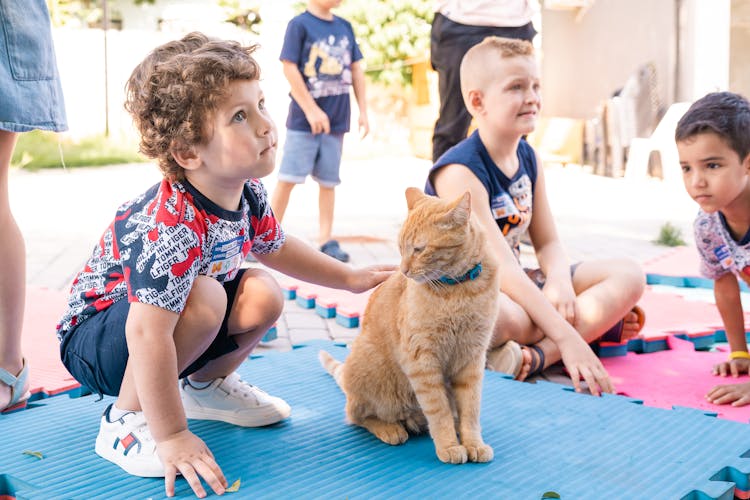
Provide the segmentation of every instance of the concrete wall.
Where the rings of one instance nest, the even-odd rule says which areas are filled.
[[[286,24],[293,14],[291,8],[271,0],[265,0],[261,12],[263,19],[260,37],[239,29],[229,24],[205,19],[197,25],[186,22],[162,24],[162,31],[155,31],[156,20],[161,17],[162,11],[154,12],[154,6],[144,6],[143,11],[130,0],[123,1],[123,6],[133,10],[123,17],[123,31],[111,30],[107,31],[107,69],[105,86],[104,33],[101,29],[79,29],[53,28],[53,35],[70,129],[69,134],[73,139],[103,133],[105,129],[107,104],[109,112],[109,129],[111,135],[136,136],[130,117],[123,108],[125,83],[136,65],[155,47],[168,41],[179,38],[189,31],[199,29],[211,36],[234,39],[246,44],[261,43],[260,49],[254,54],[262,69],[262,85],[269,108],[278,126],[283,127],[289,101],[287,82],[283,76],[278,58]],[[135,19],[141,19],[141,24],[136,23]],[[132,27],[140,26],[144,29],[136,29]]]
[[[731,7],[730,56],[729,62],[730,66],[729,77],[729,89],[750,98],[750,1],[746,0],[732,0]]]
[[[652,61],[656,66],[660,102],[665,103],[673,101],[674,86],[676,14],[675,2],[670,0],[596,0],[590,8],[581,15],[575,11],[542,9],[542,76],[543,114],[547,116],[560,116],[572,118],[592,118],[598,105],[613,94],[640,65]]]
[[[680,7],[679,34],[680,43],[679,50],[679,66],[676,97],[677,101],[694,101],[709,92],[728,89],[729,83],[730,11],[730,0],[679,0]]]

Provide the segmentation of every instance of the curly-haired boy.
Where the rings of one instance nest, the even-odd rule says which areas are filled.
[[[199,497],[206,496],[200,477],[219,495],[228,485],[213,455],[203,441],[188,430],[187,418],[219,420],[246,427],[270,425],[290,416],[290,405],[241,380],[235,371],[278,318],[284,303],[276,281],[262,269],[240,267],[250,251],[261,263],[303,280],[359,292],[377,285],[391,273],[385,268],[353,269],[285,234],[272,213],[261,178],[274,170],[277,132],[265,106],[259,82],[260,68],[252,56],[255,47],[211,39],[197,32],[154,49],[136,68],[128,81],[126,105],[141,135],[141,152],[157,160],[165,179],[119,209],[72,286],[68,308],[57,329],[63,362],[76,379],[98,393],[117,396],[117,400],[104,411],[95,451],[133,475],[166,477],[166,495],[173,496],[176,473],[181,473]]]

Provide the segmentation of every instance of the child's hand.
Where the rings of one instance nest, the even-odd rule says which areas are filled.
[[[305,114],[306,119],[310,125],[312,134],[318,134],[323,133],[327,134],[330,133],[330,122],[326,113],[319,107],[315,106],[311,111]]]
[[[570,280],[564,281],[561,280],[547,279],[542,291],[561,316],[571,325],[575,325],[578,311],[575,292]]]
[[[349,280],[349,285],[348,289],[352,292],[356,293],[360,293],[370,289],[380,284],[393,274],[396,268],[394,265],[375,265],[359,269],[354,270]]]
[[[730,374],[735,378],[744,373],[750,373],[750,359],[736,359],[720,363],[714,366],[712,370],[712,374],[725,377]]]
[[[610,393],[614,393],[614,387],[605,368],[591,349],[576,332],[574,336],[570,335],[558,344],[563,362],[573,382],[576,392],[581,392],[580,381],[581,377],[587,384],[592,395],[598,396],[603,392]]]
[[[364,139],[368,134],[370,129],[369,126],[369,121],[367,115],[360,113],[358,124],[359,127],[360,139]]]
[[[217,495],[222,495],[228,485],[227,481],[209,449],[202,440],[188,430],[183,430],[157,443],[157,451],[165,469],[165,483],[166,495],[170,497],[174,496],[176,475],[179,471],[187,481],[196,495],[200,498],[206,497],[206,492],[200,480],[201,476],[208,483]]]
[[[721,405],[731,403],[731,405],[737,407],[747,405],[750,401],[750,383],[743,383],[737,384],[718,385],[711,389],[705,396],[706,400],[713,404]]]

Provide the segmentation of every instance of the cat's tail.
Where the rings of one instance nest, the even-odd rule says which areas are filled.
[[[344,363],[337,360],[327,352],[321,349],[318,354],[319,361],[325,370],[331,375],[332,375],[338,385],[341,387],[341,377],[343,369]]]

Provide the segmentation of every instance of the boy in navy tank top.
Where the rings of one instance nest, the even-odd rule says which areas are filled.
[[[645,276],[636,262],[623,259],[583,262],[570,267],[557,234],[545,190],[544,173],[538,156],[523,137],[534,130],[540,107],[539,78],[532,45],[525,41],[490,36],[468,51],[460,66],[462,96],[478,127],[477,131],[439,158],[430,172],[425,191],[448,199],[470,190],[472,209],[488,235],[489,246],[501,259],[501,306],[487,360],[488,368],[511,373],[519,380],[536,375],[553,363],[563,360],[577,391],[581,389],[579,380],[584,379],[593,394],[613,391],[612,383],[605,369],[588,344],[602,337],[623,342],[637,335],[643,323],[643,312],[635,305],[645,288]],[[541,269],[524,271],[519,260],[521,235],[528,230]]]

